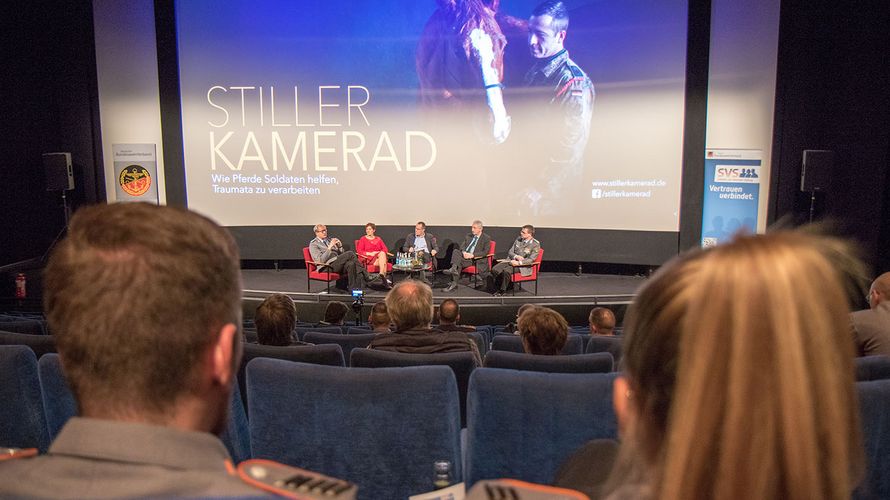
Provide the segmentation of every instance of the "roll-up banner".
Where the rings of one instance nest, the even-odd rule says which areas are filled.
[[[762,150],[728,149],[706,149],[701,243],[702,247],[710,247],[726,242],[738,233],[755,233],[758,216],[758,203],[761,179]]]

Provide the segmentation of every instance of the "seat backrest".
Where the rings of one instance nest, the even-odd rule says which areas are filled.
[[[41,453],[46,452],[50,442],[41,395],[38,373],[38,362],[35,353],[26,345],[0,345],[0,446],[20,448],[37,448]]]
[[[368,346],[375,336],[375,333],[359,334],[346,335],[341,333],[337,334],[312,331],[305,334],[303,340],[310,343],[319,344],[339,344],[343,352],[344,360],[347,360],[347,367],[351,351],[356,348],[364,348]]]
[[[573,452],[589,440],[601,438],[615,439],[617,435],[617,424],[612,405],[612,385],[616,374],[575,374],[547,373],[490,368],[481,368],[474,371],[471,377],[468,396],[468,421],[466,451],[466,481],[468,489],[478,480],[508,477],[536,483],[551,484],[558,467]]]
[[[491,350],[512,351],[510,352],[525,353],[520,335],[506,334],[496,334],[492,339]],[[565,345],[559,354],[567,355],[582,354],[583,350],[583,341],[581,337],[577,335],[569,335]]]
[[[466,427],[466,399],[470,375],[476,367],[475,360],[472,352],[464,352],[425,354],[404,353],[384,351],[373,349],[354,349],[351,354],[351,366],[369,368],[396,367],[434,365],[449,365],[455,374],[458,389],[461,412],[461,426]]]
[[[485,338],[485,334],[481,330],[477,330],[474,332],[468,332],[467,335],[473,340],[477,347],[481,356],[485,356],[488,350],[488,343]]]
[[[18,319],[8,319],[0,322],[0,330],[10,332],[35,335],[46,335],[47,331],[46,330],[45,321],[34,319],[16,318]]]
[[[883,499],[890,498],[890,379],[856,382],[860,406],[860,414],[867,471],[864,479],[854,493],[853,498],[858,499]]]
[[[77,405],[64,374],[58,354],[47,354],[39,360],[39,376],[43,399],[43,405],[46,409],[46,425],[49,431],[50,440],[54,439],[68,420],[77,414]],[[233,460],[237,463],[250,458],[248,430],[245,410],[240,395],[237,378],[234,379],[228,414],[228,422],[220,437]]]
[[[323,344],[311,346],[273,346],[245,343],[240,368],[238,374],[238,379],[242,401],[246,404],[247,399],[246,392],[246,366],[249,361],[255,358],[260,357],[334,366],[346,366],[341,346],[334,344]]]
[[[58,354],[51,353],[39,358],[39,375],[43,401],[46,413],[46,417],[50,440],[54,440],[68,419],[77,414],[77,404],[63,372]]]
[[[855,358],[856,378],[857,381],[864,381],[884,379],[890,379],[890,356],[867,356]]]
[[[587,342],[586,353],[606,352],[611,353],[615,361],[615,366],[617,367],[621,359],[623,352],[623,336],[588,335]]]
[[[453,371],[446,366],[418,366],[399,368],[340,368],[259,358],[248,363],[247,374],[251,447],[256,458],[266,458],[348,480],[358,484],[358,499],[403,498],[432,489],[433,463],[438,460],[450,460],[454,478],[461,478],[459,409],[457,387]]]
[[[347,328],[345,334],[363,334],[372,333],[373,331],[370,326],[351,326]]]
[[[319,332],[337,334],[342,334],[343,332],[340,326],[332,325],[330,326],[297,326],[294,330],[297,335],[299,340],[304,340],[305,333],[312,332]]]
[[[56,352],[55,338],[51,335],[18,333],[0,330],[0,341],[0,345],[23,345],[28,347],[33,351],[37,358],[41,358],[44,354]],[[0,323],[0,329],[4,327],[5,323]]]
[[[492,350],[486,355],[484,361],[484,367],[556,373],[607,373],[613,370],[613,360],[611,354],[607,353],[550,356]]]

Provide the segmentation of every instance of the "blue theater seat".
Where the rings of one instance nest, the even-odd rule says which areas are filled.
[[[434,365],[446,365],[451,367],[455,375],[458,389],[461,412],[461,426],[466,427],[466,399],[470,375],[476,367],[476,362],[472,352],[464,352],[425,354],[419,354],[392,352],[369,349],[354,349],[351,355],[351,366],[355,367],[372,368],[395,367]]]
[[[358,499],[402,499],[431,489],[434,460],[450,460],[455,478],[461,478],[459,409],[457,386],[452,370],[445,366],[422,366],[399,368],[341,368],[258,358],[247,364],[247,375],[251,447],[255,458],[271,459],[354,482],[359,486]]]
[[[18,448],[36,448],[41,452],[45,452],[50,442],[41,396],[37,359],[32,349],[22,345],[0,345],[0,446]]]
[[[863,481],[854,493],[853,498],[860,500],[871,499],[890,499],[890,379],[856,382],[860,406],[860,413],[867,471]]]
[[[484,367],[556,373],[607,373],[613,370],[613,360],[610,353],[601,353],[570,355],[562,356],[536,355],[506,351],[491,350],[484,358]]]
[[[546,373],[489,368],[479,368],[471,376],[468,399],[467,456],[465,480],[468,488],[481,479],[512,478],[536,483],[551,484],[558,468],[569,455],[590,440],[600,438],[617,439],[617,424],[612,405],[612,385],[616,374],[574,374]]]
[[[498,334],[493,337],[492,342],[491,350],[511,351],[521,353],[525,353],[520,335],[504,334]],[[566,343],[560,354],[566,355],[583,354],[583,341],[580,335],[568,335]]]

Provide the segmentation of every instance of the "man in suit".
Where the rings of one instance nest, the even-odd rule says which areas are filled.
[[[452,276],[451,283],[443,290],[447,292],[453,291],[458,287],[458,282],[462,269],[475,264],[479,275],[485,282],[490,271],[489,267],[488,260],[484,258],[489,252],[491,240],[489,236],[483,233],[483,225],[481,221],[477,220],[471,224],[471,233],[466,236],[460,246],[453,250],[451,258],[451,267],[443,272]]]
[[[509,262],[500,262],[495,265],[490,276],[486,281],[488,290],[495,295],[504,295],[511,281],[514,270],[518,269],[522,276],[530,276],[533,272],[532,268],[527,266],[536,260],[540,252],[540,243],[534,237],[535,228],[531,225],[524,225],[521,229],[519,238],[517,238],[508,253]]]
[[[858,352],[860,356],[877,355],[885,355],[890,356],[890,272],[886,272],[877,277],[871,285],[868,296],[870,309],[854,312],[851,316]]]
[[[433,234],[426,232],[426,225],[423,221],[419,221],[415,226],[414,232],[408,235],[402,248],[405,252],[416,253],[424,265],[433,261],[439,250],[436,237]],[[420,271],[419,280],[427,284],[431,284],[427,278],[425,271]]]
[[[340,274],[346,274],[349,289],[361,289],[365,287],[365,283],[373,280],[366,268],[357,258],[355,252],[345,250],[339,238],[328,238],[326,225],[316,224],[313,229],[316,236],[309,244],[310,254],[314,262],[324,264],[330,267],[331,271]]]

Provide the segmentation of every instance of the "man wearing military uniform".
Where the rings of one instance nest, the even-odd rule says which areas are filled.
[[[581,186],[584,154],[588,142],[595,91],[591,80],[570,58],[564,46],[569,21],[567,9],[561,1],[549,0],[537,6],[529,20],[529,46],[531,54],[537,61],[525,76],[525,85],[539,90],[540,97],[548,101],[548,109],[544,112],[542,124],[547,130],[538,136],[543,141],[542,148],[547,156],[545,164],[541,166],[541,182],[524,194],[526,203],[533,214],[550,215],[561,213],[559,203],[569,197],[570,192]]]
[[[72,218],[67,237],[56,247],[45,271],[45,310],[80,415],[69,420],[44,456],[35,456],[34,450],[7,451],[0,463],[0,498],[75,498],[256,496],[267,488],[240,467],[236,470],[222,442],[215,435],[226,427],[228,406],[241,354],[241,284],[238,250],[231,235],[208,219],[182,209],[138,203],[84,207]]]
[[[508,261],[500,262],[493,267],[490,277],[487,281],[488,289],[496,295],[504,295],[511,281],[514,270],[518,269],[522,276],[531,276],[532,268],[527,266],[536,260],[540,251],[540,242],[534,238],[534,226],[526,225],[521,228],[520,237],[516,239],[508,253]]]

